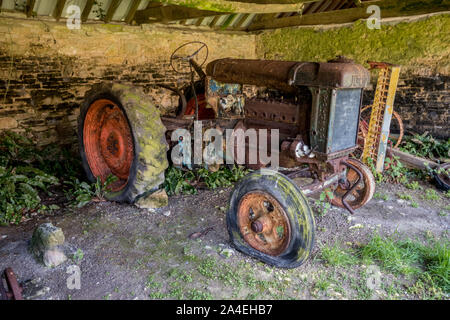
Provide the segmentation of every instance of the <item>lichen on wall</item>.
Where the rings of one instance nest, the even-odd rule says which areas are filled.
[[[402,73],[426,75],[438,74],[450,74],[450,65],[450,18],[450,14],[441,14],[427,17],[414,21],[393,22],[389,23],[383,22],[380,29],[369,29],[365,21],[360,20],[352,24],[339,27],[313,27],[287,28],[264,32],[257,37],[257,53],[259,57],[267,59],[293,60],[300,61],[326,61],[338,55],[343,55],[363,64],[368,60],[389,62],[402,65]]]
[[[389,22],[382,22],[380,30],[367,28],[366,21],[358,21],[354,23],[340,26],[288,28],[263,32],[257,36],[257,57],[267,59],[302,61],[326,61],[338,55],[346,56],[367,67],[366,60],[383,61],[401,65],[401,72],[394,105],[394,109],[400,114],[403,120],[404,128],[409,132],[422,133],[426,131],[439,138],[450,138],[448,127],[450,116],[450,14],[440,14],[409,18],[400,20],[394,19]],[[364,105],[372,103],[374,95],[373,90],[366,90],[364,96]],[[377,73],[374,69],[372,73],[372,84],[377,80]]]

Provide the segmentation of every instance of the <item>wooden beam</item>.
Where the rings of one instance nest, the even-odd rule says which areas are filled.
[[[246,21],[243,21],[240,28],[242,29],[240,30],[247,28],[253,21],[257,15],[258,14],[249,14],[249,16],[244,20]]]
[[[173,21],[190,19],[199,18],[210,16],[217,15],[217,12],[213,11],[204,10],[200,10],[186,7],[178,6],[166,5],[168,6],[153,7],[142,10],[138,10],[135,15],[135,19],[138,24],[144,23],[161,22],[168,22]]]
[[[81,17],[82,22],[86,22],[94,4],[95,0],[88,0],[83,10]]]
[[[132,24],[135,14],[141,2],[141,0],[133,0],[132,4],[126,16],[125,21],[128,24]]]
[[[224,13],[269,13],[290,12],[299,11],[305,2],[310,2],[315,0],[281,0],[277,1],[265,0],[258,1],[258,0],[247,1],[223,0],[211,0],[207,1],[203,0],[166,0],[163,2],[172,5],[187,6],[200,10],[209,10]]]
[[[225,1],[234,2],[250,3],[259,4],[290,4],[299,3],[312,2],[315,0],[227,0]]]
[[[66,3],[66,0],[58,0],[55,8],[53,13],[53,17],[58,21],[60,20],[62,13],[63,10]]]
[[[204,19],[205,18],[201,18],[197,19],[197,20],[195,24],[195,26],[200,26]]]
[[[243,14],[239,20],[240,21],[238,21],[234,24],[233,29],[239,29],[249,16],[249,14]]]
[[[420,157],[401,151],[398,149],[396,149],[388,147],[388,152],[393,152],[391,153],[395,156],[400,158],[398,159],[406,166],[411,168],[415,168],[419,169],[424,170],[428,167],[433,169],[437,167],[438,165],[436,162]]]
[[[220,17],[220,15],[216,15],[213,19],[209,24],[209,27],[213,28],[219,19]]]
[[[121,0],[112,0],[112,1],[108,9],[105,17],[104,20],[105,23],[109,23],[112,19],[114,15],[114,14],[121,3]]]
[[[33,11],[35,4],[36,1],[34,0],[27,0],[26,7],[25,9],[27,17],[31,17],[33,15]],[[0,9],[1,7],[1,0],[0,2]]]
[[[157,7],[160,7],[164,5],[161,2],[157,1],[149,1],[149,2],[146,7],[146,9]]]
[[[374,1],[364,2],[361,7],[309,14],[305,14],[300,16],[294,16],[271,20],[265,19],[259,22],[252,23],[247,29],[249,31],[299,26],[335,24],[349,23],[361,19],[368,19],[372,14],[366,12],[368,5],[377,4],[381,10],[381,18],[386,18],[404,16],[423,14],[450,10],[450,5],[444,0],[440,4],[435,2],[426,4],[422,1],[415,0],[411,3],[413,1],[401,0],[397,1],[393,0],[383,0],[379,1]]]

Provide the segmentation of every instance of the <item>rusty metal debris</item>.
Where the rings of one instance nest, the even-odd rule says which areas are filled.
[[[194,240],[206,235],[208,233],[213,230],[213,227],[209,227],[201,231],[192,233],[188,237],[189,239],[193,239]]]
[[[22,287],[18,283],[16,276],[11,268],[9,267],[4,270],[3,276],[0,276],[0,300],[23,300],[22,293]],[[4,282],[6,282],[6,287],[4,283]]]

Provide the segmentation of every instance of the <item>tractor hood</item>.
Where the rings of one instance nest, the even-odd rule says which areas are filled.
[[[228,58],[215,60],[208,64],[206,70],[207,75],[220,82],[246,84],[275,88],[283,91],[290,92],[294,91],[296,86],[343,88],[364,88],[369,84],[370,78],[370,74],[368,70],[362,66],[342,57],[324,63],[318,62],[302,62],[284,61],[266,60],[232,59]]]

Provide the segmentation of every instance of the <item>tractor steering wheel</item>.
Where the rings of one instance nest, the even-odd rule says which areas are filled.
[[[192,72],[192,68],[190,66],[189,71],[185,72],[183,71],[184,65],[178,64],[178,67],[174,62],[178,60],[189,62],[189,66],[193,62],[199,67],[203,66],[206,61],[208,57],[208,47],[205,43],[198,41],[193,41],[184,44],[177,48],[172,54],[170,58],[170,65],[174,71],[180,74],[189,74]],[[199,57],[199,54],[206,50],[204,58],[200,58],[200,61],[195,61],[195,59]],[[184,49],[184,50],[188,51],[193,53],[190,54],[177,54]]]

